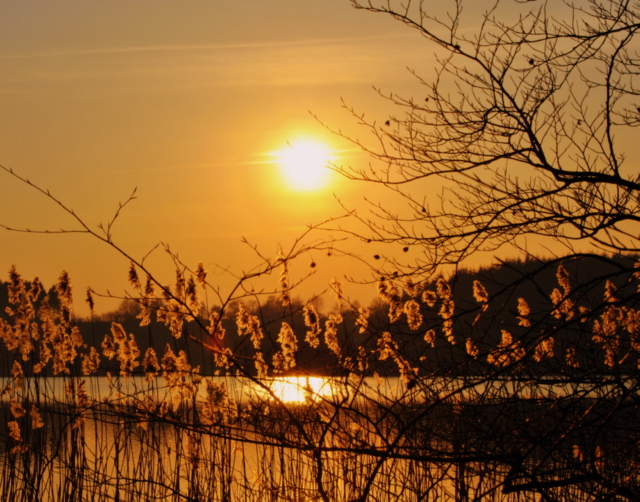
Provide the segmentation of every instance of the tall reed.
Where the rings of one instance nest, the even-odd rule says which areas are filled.
[[[98,347],[88,346],[71,315],[72,289],[66,272],[55,287],[58,304],[45,295],[38,280],[26,284],[14,268],[10,271],[9,306],[0,331],[4,346],[1,412],[0,498],[17,501],[90,501],[441,500],[598,500],[605,496],[632,500],[639,492],[637,378],[627,372],[626,358],[640,349],[638,311],[618,301],[619,292],[607,282],[602,307],[585,312],[572,299],[567,270],[557,268],[558,288],[551,293],[552,311],[545,319],[590,330],[602,364],[611,373],[578,372],[568,358],[565,372],[536,376],[536,367],[563,356],[551,331],[539,327],[525,299],[518,298],[517,317],[520,330],[501,328],[499,340],[472,329],[491,313],[491,297],[480,281],[473,282],[473,295],[479,306],[470,310],[474,320],[468,331],[455,332],[457,309],[451,286],[442,279],[421,288],[407,280],[404,289],[389,279],[380,280],[379,295],[388,305],[388,322],[381,331],[369,308],[349,306],[338,280],[331,283],[337,308],[323,320],[314,304],[296,306],[287,290],[280,297],[286,314],[277,331],[261,322],[258,309],[240,302],[232,316],[240,338],[250,341],[232,349],[224,343],[223,313],[211,311],[206,322],[194,314],[202,308],[197,287],[207,290],[206,275],[199,265],[192,276],[178,268],[174,287],[144,287],[133,264],[128,276],[141,304],[140,321],[145,325],[153,314],[171,330],[174,343],[142,353],[133,334],[114,321]],[[205,375],[190,361],[187,322],[200,322],[209,339],[198,340],[225,376]],[[331,373],[323,376],[330,390],[316,389],[298,366],[302,349],[321,351],[326,361],[333,361]],[[427,357],[454,357],[467,366],[425,367]],[[273,382],[286,382],[300,397],[291,403]],[[289,288],[288,271],[281,256],[280,289]],[[428,326],[428,308],[438,323]]]

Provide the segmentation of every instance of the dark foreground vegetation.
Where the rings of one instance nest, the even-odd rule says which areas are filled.
[[[138,329],[124,330],[133,320],[75,322],[70,312],[71,288],[67,274],[46,296],[37,280],[27,283],[13,269],[6,287],[8,304],[1,323],[3,378],[1,494],[17,500],[521,500],[636,500],[640,495],[638,475],[639,429],[637,368],[640,352],[635,261],[628,259],[589,256],[569,262],[507,263],[491,269],[456,275],[455,283],[441,279],[422,285],[381,280],[378,287],[384,302],[366,308],[348,303],[339,283],[333,281],[334,302],[330,313],[320,314],[312,304],[296,304],[285,289],[262,305],[236,302],[224,309],[212,308],[209,319],[193,316],[201,287],[183,287],[200,277],[179,270],[170,299],[147,294],[135,299]],[[570,272],[590,276],[574,289]],[[137,288],[137,270],[132,264],[129,280]],[[312,384],[320,374],[325,388]],[[517,287],[514,276],[528,279]]]

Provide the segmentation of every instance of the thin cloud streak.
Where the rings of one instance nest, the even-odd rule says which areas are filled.
[[[60,83],[78,81],[93,81],[98,88],[106,86],[121,89],[147,89],[153,92],[159,90],[234,87],[277,87],[290,86],[377,83],[398,79],[397,61],[403,58],[416,61],[424,60],[424,55],[417,51],[411,37],[388,36],[333,39],[317,41],[286,42],[237,45],[217,45],[133,48],[125,50],[83,51],[70,52],[71,57],[50,63],[44,58],[43,63],[35,59],[4,59],[10,66],[0,80],[0,85],[13,87],[15,94],[24,88],[21,82]],[[94,56],[102,52],[103,58],[95,57],[88,61],[75,61],[75,55]],[[384,43],[391,38],[401,40],[394,44]],[[36,65],[28,65],[27,61],[38,61]],[[236,50],[245,50],[240,58]]]
[[[270,48],[277,48],[311,46],[329,46],[342,45],[348,43],[373,42],[373,41],[407,39],[412,38],[411,34],[387,34],[389,35],[358,37],[336,38],[301,40],[242,43],[228,44],[229,43],[194,45],[167,45],[120,47],[96,49],[46,51],[32,53],[0,54],[0,59],[19,59],[45,57],[100,55],[153,52],[181,52],[219,50],[255,49]]]

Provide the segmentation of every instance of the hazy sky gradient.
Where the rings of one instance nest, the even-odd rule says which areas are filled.
[[[366,188],[336,179],[327,189],[299,194],[284,186],[272,153],[299,136],[323,140],[338,153],[340,162],[365,166],[369,159],[321,126],[308,111],[315,113],[322,121],[355,136],[364,133],[341,105],[341,99],[370,116],[385,121],[390,107],[371,88],[412,93],[417,87],[406,66],[425,71],[433,65],[432,55],[416,34],[389,18],[354,10],[347,0],[203,1],[153,1],[60,1],[0,2],[0,162],[53,192],[91,224],[107,221],[119,205],[138,186],[138,198],[123,214],[115,233],[116,241],[138,258],[160,241],[169,243],[187,263],[227,266],[239,273],[256,262],[248,248],[239,243],[242,235],[273,256],[279,243],[287,247],[306,225],[341,213],[333,194],[347,201],[359,201]],[[79,298],[87,285],[119,295],[126,287],[127,263],[110,249],[83,236],[39,236],[1,232],[0,272],[15,264],[26,279],[38,275],[50,286],[63,268],[69,270]],[[72,228],[74,223],[49,201],[4,175],[0,184],[0,212],[2,223],[33,228]],[[342,265],[318,270],[324,282]],[[158,256],[158,266],[170,276],[172,268]]]

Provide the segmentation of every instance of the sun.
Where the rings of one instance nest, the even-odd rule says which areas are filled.
[[[282,173],[286,182],[292,189],[302,191],[316,190],[325,186],[329,179],[330,170],[327,166],[331,159],[331,152],[325,145],[317,141],[311,140],[297,140],[290,143],[284,148],[277,153],[279,163],[282,169]]]

